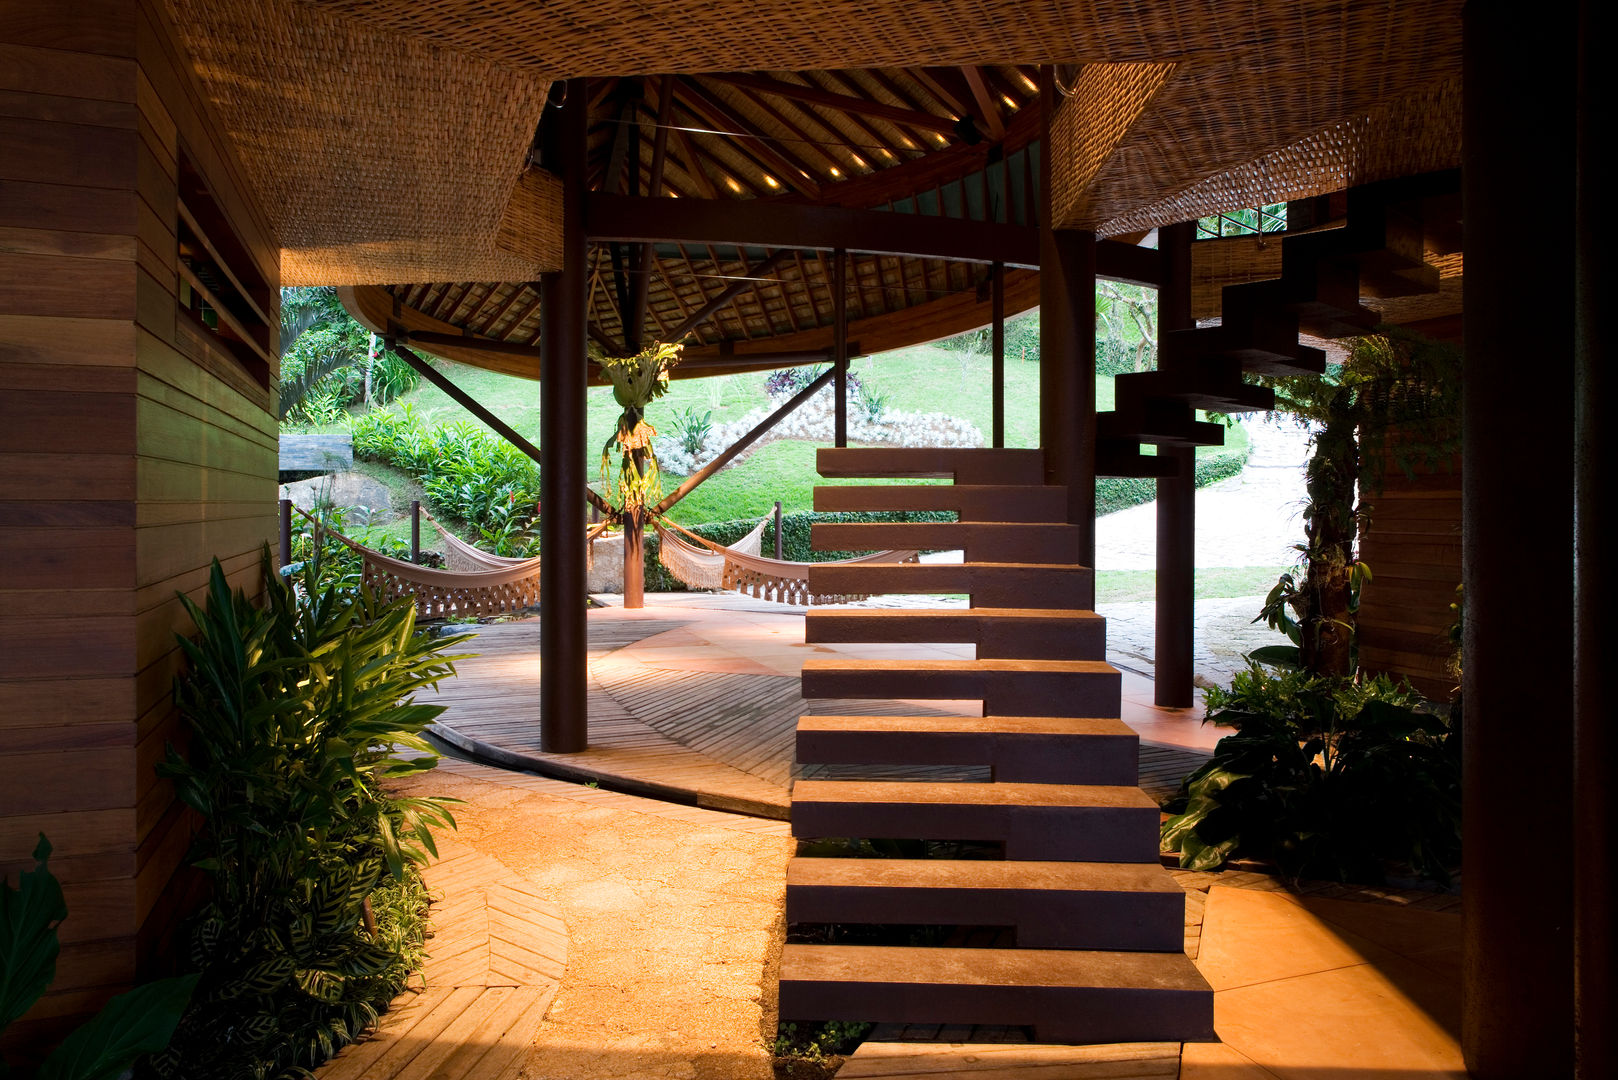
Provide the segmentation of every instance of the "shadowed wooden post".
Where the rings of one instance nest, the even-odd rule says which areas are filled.
[[[1564,1077],[1573,1073],[1574,954],[1572,880],[1575,866],[1572,713],[1574,466],[1574,228],[1504,227],[1529,190],[1541,205],[1570,206],[1576,198],[1574,128],[1576,28],[1571,6],[1543,5],[1527,20],[1516,5],[1473,1],[1463,9],[1462,191],[1465,213],[1462,520],[1464,619],[1463,816],[1466,896],[1461,1044],[1467,1066],[1477,1078]],[[1525,274],[1534,282],[1534,315],[1522,309]],[[1524,874],[1521,853],[1530,852],[1543,873]],[[1533,151],[1525,152],[1521,132],[1533,131]]]
[[[848,354],[846,300],[846,253],[842,248],[834,252],[833,293],[834,329],[834,376],[833,385],[835,401],[834,410],[834,446],[847,447],[847,388]]]
[[[783,559],[782,510],[782,503],[777,499],[774,503],[774,557],[778,560]]]
[[[587,365],[586,298],[586,244],[582,224],[587,121],[585,80],[569,80],[564,103],[544,119],[544,165],[563,176],[562,271],[545,275],[542,282],[541,499],[551,510],[541,516],[541,678],[540,743],[545,752],[582,752],[587,745],[585,538],[575,515],[586,494],[584,459]]]
[[[1005,444],[1005,430],[1004,409],[1005,403],[1004,358],[1005,337],[1004,324],[1005,317],[1004,264],[997,262],[993,264],[991,276],[992,300],[992,365],[991,370],[992,392],[992,446],[1001,449]]]
[[[410,558],[412,563],[419,564],[421,560],[420,529],[421,505],[419,500],[412,500],[411,505]]]
[[[1609,108],[1599,103],[1615,92],[1613,67],[1604,54],[1616,19],[1610,4],[1582,4],[1579,117],[1575,404],[1575,593],[1574,810],[1576,850],[1574,923],[1576,1058],[1577,1080],[1597,1080],[1618,1071],[1618,1054],[1613,1027],[1614,989],[1618,979],[1618,942],[1614,935],[1613,912],[1618,909],[1618,877],[1612,849],[1618,829],[1611,774],[1615,743],[1608,681],[1612,656],[1618,653],[1618,634],[1610,607],[1618,582],[1600,507],[1618,487],[1618,453],[1606,414],[1617,393],[1609,306],[1617,284],[1612,254],[1618,235],[1604,196]]]
[[[1095,316],[1096,242],[1094,234],[1052,227],[1050,154],[1040,154],[1040,307],[1041,317],[1040,386],[1040,445],[1045,449],[1047,482],[1068,488],[1067,522],[1080,527],[1077,557],[1088,567],[1094,564],[1095,457]],[[1042,146],[1049,147],[1051,117],[1059,103],[1051,67],[1041,67]]]
[[[281,499],[279,504],[280,524],[280,564],[283,568],[291,563],[291,510],[292,504],[290,499]]]
[[[1159,446],[1158,453],[1178,462],[1178,475],[1156,480],[1156,574],[1154,704],[1166,708],[1186,708],[1193,704],[1193,647],[1195,543],[1195,451],[1193,447]],[[1158,356],[1164,355],[1162,343],[1168,332],[1195,328],[1191,307],[1191,245],[1195,224],[1181,223],[1159,229],[1159,249],[1163,254],[1163,282],[1159,291]]]

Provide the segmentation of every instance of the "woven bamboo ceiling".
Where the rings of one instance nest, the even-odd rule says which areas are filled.
[[[597,190],[703,199],[762,199],[1031,224],[1038,171],[1037,64],[1063,64],[1071,94],[1058,112],[1050,141],[1054,221],[1125,239],[1160,224],[1457,164],[1459,153],[1460,0],[1402,0],[1397,4],[1279,0],[1192,3],[942,0],[906,5],[833,0],[808,7],[765,0],[555,0],[165,0],[198,72],[281,234],[284,282],[376,286],[431,325],[525,345],[537,338],[537,259],[496,243],[553,79],[590,76],[590,179]],[[604,346],[623,342],[622,314],[638,268],[649,278],[648,337],[688,329],[701,354],[822,349],[831,315],[828,259],[812,252],[662,244],[592,247],[591,331]],[[985,266],[875,255],[850,257],[847,292],[852,339],[868,352],[981,324],[987,307]],[[1031,271],[1007,272],[1007,310],[1026,308],[1037,296]],[[722,293],[728,298],[708,319],[695,318]]]

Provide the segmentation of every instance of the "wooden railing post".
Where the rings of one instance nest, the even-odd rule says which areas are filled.
[[[280,500],[280,566],[284,567],[292,563],[291,515],[292,501],[284,498]]]
[[[419,500],[412,500],[411,507],[410,556],[410,562],[420,565],[421,559],[420,528],[421,522],[421,505]]]
[[[782,503],[777,499],[774,503],[774,558],[779,561],[783,559],[782,512]]]

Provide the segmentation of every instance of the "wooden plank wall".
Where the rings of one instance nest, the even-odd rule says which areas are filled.
[[[1447,702],[1459,680],[1448,669],[1452,650],[1447,633],[1454,618],[1450,608],[1461,580],[1461,465],[1458,456],[1448,468],[1421,469],[1410,479],[1394,464],[1388,467],[1383,490],[1366,498],[1372,510],[1361,535],[1361,555],[1374,575],[1362,592],[1358,623],[1359,658],[1362,669],[1407,678],[1416,689],[1431,700]]]
[[[210,559],[218,555],[234,583],[256,590],[259,548],[275,534],[276,428],[269,391],[177,314],[177,163],[181,151],[194,163],[276,299],[279,249],[153,0],[79,0],[71,6],[0,0],[0,726],[8,753],[0,789],[0,865],[8,874],[24,864],[38,832],[48,833],[69,905],[57,978],[46,998],[8,1035],[7,1044],[38,1045],[149,970],[178,912],[170,893],[192,826],[152,769],[178,731],[169,696],[178,661],[173,634],[189,628],[176,591],[200,596]]]

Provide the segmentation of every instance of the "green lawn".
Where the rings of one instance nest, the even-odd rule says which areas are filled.
[[[1197,600],[1264,595],[1273,587],[1277,579],[1288,567],[1225,567],[1197,568],[1194,580],[1194,595]],[[1155,596],[1155,572],[1148,570],[1113,571],[1101,570],[1096,572],[1096,598],[1098,602],[1122,603],[1153,600]]]
[[[858,360],[851,366],[870,390],[887,396],[890,410],[910,412],[943,412],[972,421],[988,439],[991,433],[990,363],[986,356],[923,345]],[[715,475],[680,503],[672,516],[686,524],[761,516],[780,498],[785,512],[812,509],[812,489],[819,479],[814,472],[814,445],[803,441],[777,441],[752,450],[741,462]],[[728,423],[769,404],[763,389],[765,372],[672,382],[666,395],[651,406],[647,419],[664,434],[675,432],[674,415],[687,408],[711,412],[714,424]],[[539,383],[459,365],[443,365],[456,384],[535,444],[541,441]],[[1027,448],[1038,444],[1038,364],[1008,357],[1006,368],[1006,445]],[[587,477],[598,477],[600,448],[615,429],[619,410],[606,386],[587,391]],[[436,387],[425,384],[404,398],[427,425],[476,419]],[[1112,408],[1113,379],[1101,376],[1096,387],[1098,410]],[[1238,426],[1227,433],[1227,448],[1245,446],[1245,435]],[[671,490],[682,478],[666,476],[665,490]]]

